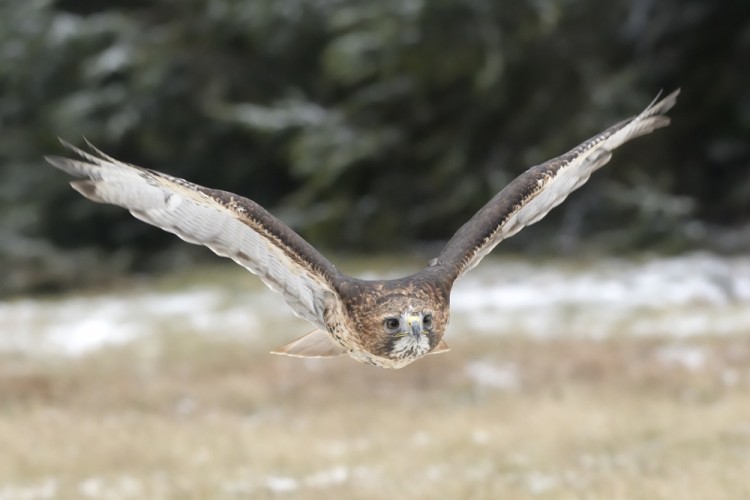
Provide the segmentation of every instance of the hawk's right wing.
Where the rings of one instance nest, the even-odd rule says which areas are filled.
[[[255,202],[228,192],[210,189],[158,172],[123,163],[104,154],[92,147],[92,154],[63,142],[79,158],[45,157],[50,164],[81,180],[71,182],[72,187],[90,200],[117,205],[127,209],[137,218],[172,233],[189,242],[206,246],[221,256],[228,257],[258,276],[268,287],[281,294],[296,314],[325,330],[324,309],[333,300],[341,300],[335,288],[335,284],[340,275],[333,265],[305,240]]]

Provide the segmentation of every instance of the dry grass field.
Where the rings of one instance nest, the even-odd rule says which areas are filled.
[[[253,337],[211,334],[209,325],[185,326],[178,322],[145,318],[158,323],[158,333],[72,355],[5,349],[0,356],[0,499],[237,499],[241,498],[366,499],[500,498],[507,499],[750,499],[750,340],[741,334],[673,336],[616,334],[601,338],[580,334],[536,338],[512,332],[496,335],[450,331],[451,353],[429,357],[397,372],[362,365],[347,358],[305,361],[266,354],[270,347],[304,332],[304,323],[268,322],[269,329],[255,327]],[[184,286],[176,282],[148,287]],[[278,331],[292,325],[297,331]]]

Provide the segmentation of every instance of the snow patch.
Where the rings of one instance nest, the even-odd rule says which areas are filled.
[[[631,335],[679,337],[702,335],[729,335],[750,333],[750,257],[721,257],[704,252],[676,257],[641,260],[605,259],[590,262],[548,261],[540,264],[489,258],[455,285],[451,298],[452,308],[448,334],[464,337],[468,335],[524,335],[542,338],[558,336],[581,336],[603,338],[613,335]],[[273,332],[283,332],[289,340],[310,330],[306,324],[294,316],[281,297],[262,287],[239,294],[234,289],[196,283],[190,289],[173,292],[145,292],[135,289],[88,296],[79,295],[56,300],[37,300],[25,299],[0,302],[0,351],[79,356],[107,346],[121,344],[166,331],[173,332],[189,331],[210,336],[248,340]],[[511,391],[516,383],[512,367],[500,367],[479,363],[468,368],[467,375],[480,385]]]
[[[78,486],[78,491],[84,498],[117,500],[140,498],[142,495],[142,486],[140,481],[136,478],[128,476],[122,476],[113,478],[92,477],[84,480]]]
[[[520,384],[518,368],[514,363],[508,363],[496,364],[485,361],[474,361],[467,364],[465,372],[470,379],[478,386],[504,391],[514,391],[518,389]]]
[[[750,328],[750,258],[742,257],[729,258],[703,253],[641,261],[606,259],[584,264],[567,265],[558,261],[536,264],[521,262],[488,261],[482,263],[482,272],[470,273],[453,287],[451,329],[493,335],[509,333],[541,337],[579,335],[601,338],[616,334],[683,336],[746,333]]]
[[[167,293],[137,293],[131,290],[124,293],[109,293],[93,297],[75,296],[56,301],[36,301],[28,299],[0,303],[0,350],[79,356],[107,346],[122,344],[165,330],[174,331],[187,330],[215,335],[224,333],[230,335],[241,330],[252,329],[256,324],[253,316],[239,306],[228,292],[216,288]],[[222,306],[229,302],[229,308]]]
[[[59,483],[57,479],[49,477],[43,479],[36,483],[21,485],[0,485],[0,500],[37,500],[52,499],[58,497],[58,491]]]
[[[265,482],[266,487],[271,491],[275,493],[285,493],[294,491],[299,488],[299,482],[294,478],[286,476],[269,476]]]
[[[349,469],[343,465],[337,465],[337,466],[317,472],[306,477],[304,482],[308,487],[317,488],[324,488],[340,484],[346,481],[349,477]]]
[[[675,365],[680,366],[690,371],[696,371],[702,369],[706,363],[706,351],[702,348],[697,346],[683,345],[670,345],[660,348],[656,353],[657,359],[664,364],[669,365]]]

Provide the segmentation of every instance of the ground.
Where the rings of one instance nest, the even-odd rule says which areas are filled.
[[[267,314],[249,311],[252,333],[243,336],[242,321],[235,318],[219,324],[219,332],[205,319],[179,322],[186,313],[173,303],[219,284],[230,296],[205,305],[230,318],[247,298],[235,297],[243,282],[210,271],[178,279],[132,283],[123,289],[38,301],[13,301],[0,308],[3,335],[11,331],[33,341],[5,341],[0,360],[0,499],[248,498],[361,499],[501,498],[508,499],[733,499],[750,497],[750,343],[745,335],[746,269],[731,261],[727,273],[732,283],[713,266],[709,281],[734,292],[725,301],[678,286],[685,300],[663,294],[667,308],[632,307],[630,321],[618,319],[619,329],[603,333],[592,323],[602,314],[601,294],[576,301],[551,304],[557,282],[546,273],[546,292],[537,297],[544,319],[502,325],[502,332],[472,327],[478,309],[457,299],[455,323],[448,337],[452,352],[428,357],[398,372],[373,368],[346,358],[306,361],[269,355],[268,349],[306,332],[304,322],[289,319],[283,308],[265,308],[276,297],[259,287],[250,290]],[[73,347],[43,333],[49,329],[43,313],[58,322],[63,311],[99,318],[95,325],[107,324],[98,314],[120,300],[127,312],[155,328],[146,335],[115,335],[116,341],[83,342],[75,336],[95,330],[90,321],[83,326],[68,318]],[[671,334],[657,329],[681,313],[704,318],[702,331],[694,325]],[[162,299],[164,315],[144,315],[132,308],[147,291]],[[517,302],[512,312],[499,305],[502,314],[529,314]],[[468,295],[483,291],[477,282],[462,290]],[[579,278],[591,267],[567,266]],[[563,281],[575,288],[569,271],[560,271]],[[555,328],[545,336],[525,328]],[[492,281],[493,265],[480,278]],[[74,309],[89,298],[95,306]],[[483,294],[500,293],[495,284]],[[110,311],[122,326],[130,323]],[[646,279],[658,289],[659,279]],[[691,272],[700,267],[688,261]],[[506,267],[499,274],[512,275]]]

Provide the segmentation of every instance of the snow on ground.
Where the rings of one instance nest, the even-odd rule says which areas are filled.
[[[95,296],[75,296],[52,301],[40,301],[28,299],[0,303],[0,350],[80,355],[108,345],[125,343],[147,335],[185,330],[196,332],[229,335],[243,330],[248,337],[257,326],[252,310],[220,289],[196,286],[188,290],[168,293],[155,293],[132,290],[102,294]]]
[[[498,262],[469,274],[454,287],[452,298],[452,327],[487,334],[517,333],[539,337],[570,335],[601,337],[618,334],[679,336],[750,333],[750,259],[720,257],[709,254],[692,254],[673,258],[658,258],[641,261],[606,259],[583,265],[566,265],[555,262],[540,264]]]
[[[717,256],[701,253],[676,257],[639,260],[604,259],[588,263],[561,261],[537,263],[488,259],[453,287],[452,314],[448,336],[469,334],[498,335],[508,334],[547,337],[574,335],[598,338],[614,335],[644,335],[683,336],[750,333],[750,258]],[[247,294],[213,284],[195,283],[185,290],[157,293],[142,287],[92,296],[75,295],[55,300],[23,299],[0,303],[0,350],[77,356],[108,345],[122,343],[167,330],[171,332],[188,331],[214,336],[229,336],[249,339],[270,331],[278,332],[282,343],[307,332],[308,324],[294,317],[281,298],[265,288],[248,286]]]

